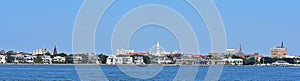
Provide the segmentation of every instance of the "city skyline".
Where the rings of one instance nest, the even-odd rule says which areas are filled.
[[[5,52],[9,51],[14,51],[16,53],[30,53],[34,55],[37,53],[38,54],[42,54],[41,53],[36,51],[41,50],[45,50],[43,54],[45,54],[47,52],[50,54],[54,55],[59,53],[74,54],[86,54],[84,53],[91,54],[101,54],[108,55],[112,54],[114,55],[119,53],[115,51],[122,50],[127,50],[131,51],[127,53],[147,53],[152,54],[155,49],[157,51],[153,54],[158,54],[157,50],[161,51],[158,53],[170,53],[174,52],[184,54],[189,54],[204,55],[208,55],[216,53],[223,53],[227,54],[230,50],[230,54],[232,52],[239,52],[243,54],[249,55],[254,54],[261,54],[258,52],[244,53],[242,44],[240,44],[239,48],[225,48],[227,49],[223,52],[216,52],[200,53],[187,53],[177,50],[168,51],[163,48],[165,47],[160,46],[160,44],[159,42],[155,42],[157,43],[151,47],[150,50],[146,51],[144,50],[140,51],[135,51],[135,49],[129,49],[119,48],[115,50],[113,50],[113,52],[109,54],[108,53],[86,52],[78,53],[74,53],[60,52],[59,52],[55,43],[54,47],[52,49],[50,48],[40,48],[33,50],[33,52],[20,51],[10,50],[0,50],[1,52],[3,55]],[[280,45],[275,46],[269,49],[272,52],[269,53],[271,58],[274,53],[272,53],[273,51],[277,51],[283,49],[284,49],[287,51],[289,50],[285,48],[285,44],[283,40]],[[283,56],[292,56],[287,54],[289,53],[287,52],[284,52],[285,55]],[[266,56],[270,56],[268,55],[263,55]],[[295,55],[298,56],[300,55]],[[3,54],[2,52],[4,52]]]
[[[299,34],[298,32],[300,24],[296,22],[300,17],[300,12],[295,10],[300,7],[298,0],[292,0],[288,2],[277,0],[272,0],[272,4],[270,1],[260,1],[256,0],[240,1],[221,1],[215,0],[216,5],[219,10],[224,23],[227,36],[227,48],[239,48],[239,45],[242,44],[244,53],[250,53],[257,52],[269,57],[271,48],[280,45],[281,41],[284,41],[286,46],[289,51],[289,55],[300,55],[300,48],[298,48],[300,39],[296,38],[295,35]],[[52,1],[36,1],[32,0],[15,2],[11,0],[5,0],[0,3],[1,4],[0,8],[3,12],[0,19],[1,35],[0,49],[30,52],[36,49],[45,48],[52,50],[54,45],[56,44],[59,52],[72,53],[72,35],[73,27],[77,12],[82,3],[82,0],[66,1],[62,0]],[[170,3],[159,0],[157,1],[147,1],[139,3],[132,3],[132,1],[117,1],[115,4],[120,6],[113,6],[108,11],[104,17],[105,21],[98,23],[104,26],[98,27],[96,38],[96,53],[102,53],[109,54],[111,53],[110,46],[110,37],[116,22],[124,13],[141,4],[147,4],[152,3],[166,5],[179,11],[183,15],[189,15],[186,19],[190,22],[197,35],[200,48],[200,54],[206,54],[210,52],[210,43],[208,31],[200,17],[195,12],[191,7],[182,1],[173,1]],[[180,49],[175,37],[168,30],[155,26],[149,26],[137,31],[131,40],[130,49],[136,49],[136,51],[148,51],[148,49],[158,41],[160,41],[162,46],[164,46],[167,51],[172,51]],[[57,4],[55,6],[47,3]],[[256,7],[252,7],[255,3]],[[63,5],[68,3],[68,6]],[[158,33],[161,36],[157,36]],[[263,5],[268,4],[268,6]]]

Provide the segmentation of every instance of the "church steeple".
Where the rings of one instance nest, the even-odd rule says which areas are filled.
[[[54,55],[58,54],[57,53],[57,49],[55,44],[53,54]]]
[[[284,48],[284,42],[283,40],[280,47],[283,48]]]
[[[242,44],[240,44],[240,50],[239,50],[241,53],[242,49]]]

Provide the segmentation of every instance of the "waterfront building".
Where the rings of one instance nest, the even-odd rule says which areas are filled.
[[[45,55],[41,57],[43,61],[44,64],[52,64],[52,60],[51,56],[47,55]]]
[[[191,54],[185,54],[179,58],[176,59],[176,64],[181,65],[225,65],[226,61],[220,58],[223,54],[224,56],[224,53],[210,53],[213,55],[209,55],[205,57],[206,56],[202,56],[198,54],[195,55]]]
[[[37,55],[42,54],[43,55],[51,52],[49,51],[51,50],[44,49],[46,48],[42,48],[40,49],[34,50],[33,55]]]
[[[93,53],[91,54],[87,54],[87,63],[90,64],[100,64],[99,59],[99,57]]]
[[[70,56],[72,57],[66,57],[64,58],[68,58],[68,63],[79,64],[100,64],[99,57],[93,53],[91,54],[87,53],[85,54],[74,54]]]
[[[287,48],[284,47],[284,43],[282,40],[281,46],[279,46],[271,48],[270,52],[270,56],[273,58],[277,57],[278,58],[284,58],[288,55],[288,51]]]
[[[34,62],[34,56],[30,55],[24,55],[25,59],[25,62],[28,63],[33,64]]]
[[[0,64],[5,64],[6,62],[6,56],[4,55],[0,55]]]
[[[25,56],[21,54],[15,54],[17,55],[13,55],[14,59],[14,61],[12,62],[17,63],[25,63]]]
[[[171,59],[166,56],[154,56],[152,57],[151,58],[151,64],[168,64],[172,63],[172,60],[170,60],[174,58],[171,58]]]
[[[19,52],[21,53],[18,53],[14,55],[13,54],[14,59],[13,62],[16,63],[29,63],[33,64],[34,63],[34,59],[35,57],[31,55],[27,54],[29,53]]]
[[[113,65],[118,65],[129,64],[133,64],[133,58],[129,56],[122,56],[110,55],[107,59],[107,60],[106,64]]]
[[[225,60],[225,65],[243,65],[243,59],[223,59],[224,62]]]
[[[73,64],[82,64],[83,62],[83,57],[81,55],[77,54],[72,56],[72,60]]]
[[[177,58],[176,59],[176,64],[181,65],[194,65],[195,64],[195,60],[193,59],[193,55],[191,54],[183,54],[183,55]]]
[[[56,63],[65,63],[66,62],[66,58],[61,56],[56,56],[53,58],[53,62]]]
[[[279,60],[273,63],[272,64],[272,65],[281,66],[285,66],[291,64],[283,60]]]
[[[206,61],[206,65],[225,65],[226,63],[226,61],[222,60],[203,60]]]
[[[133,59],[133,63],[136,64],[140,64],[138,65],[142,64],[145,64],[143,58],[143,56],[134,56]]]

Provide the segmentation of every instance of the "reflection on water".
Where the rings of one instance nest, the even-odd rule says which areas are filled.
[[[54,80],[65,80],[76,81],[80,80],[78,77],[75,66],[57,66],[35,65],[0,65],[0,80]],[[268,67],[248,66],[225,66],[220,80],[274,80],[300,80],[300,67]],[[121,72],[117,66],[101,66],[101,68],[104,72],[106,76],[109,80],[142,80],[140,79],[136,79],[128,76],[122,72]],[[169,67],[164,67],[164,69],[156,76],[146,80],[173,80],[177,73],[179,68],[178,66],[167,66]],[[198,74],[196,79],[197,81],[202,80],[205,78],[208,67],[199,67]],[[88,76],[95,76],[92,74]]]

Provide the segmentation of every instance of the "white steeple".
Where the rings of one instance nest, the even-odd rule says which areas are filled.
[[[160,55],[160,46],[159,42],[157,42],[156,49],[156,55]]]

